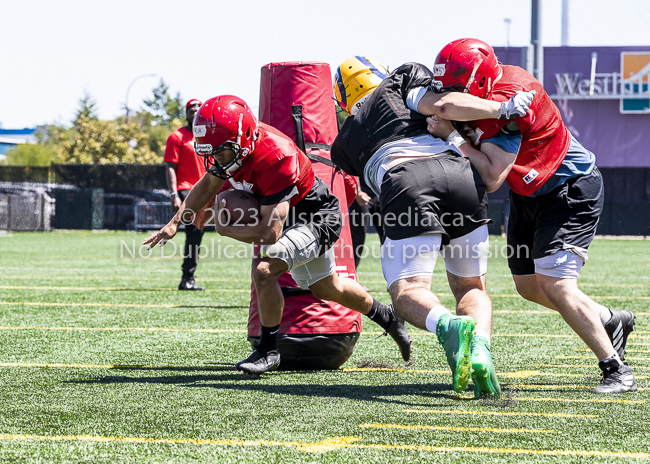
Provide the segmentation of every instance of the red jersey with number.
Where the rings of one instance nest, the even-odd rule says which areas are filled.
[[[170,135],[167,141],[164,157],[165,162],[176,163],[177,190],[190,190],[206,172],[203,160],[194,150],[194,137],[191,131],[185,127],[181,127]]]
[[[495,101],[506,102],[518,91],[536,91],[531,107],[525,116],[515,118],[522,136],[520,149],[512,169],[507,177],[508,184],[515,193],[526,196],[535,192],[556,172],[567,154],[571,139],[570,133],[562,120],[560,112],[539,82],[530,74],[520,67],[502,65],[504,75],[496,84],[489,98]],[[473,142],[477,145],[496,135],[510,121],[487,119],[468,123],[474,131],[474,138]]]
[[[264,204],[264,198],[279,195],[284,198],[290,196],[290,206],[294,206],[305,198],[314,184],[315,177],[311,162],[307,156],[301,151],[292,140],[272,126],[259,122],[259,137],[256,142],[254,151],[249,155],[243,166],[230,180],[230,186],[225,182],[224,188],[233,187],[251,192]],[[290,191],[295,185],[296,191]],[[283,191],[287,195],[282,195]]]

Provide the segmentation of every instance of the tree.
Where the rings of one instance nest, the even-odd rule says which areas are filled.
[[[84,95],[79,101],[79,108],[76,112],[75,117],[73,120],[73,124],[76,126],[78,121],[83,117],[93,121],[97,121],[99,119],[97,113],[96,102],[92,97],[86,89]]]
[[[49,165],[52,159],[56,157],[56,153],[52,147],[39,144],[21,144],[7,153],[6,164],[11,165],[38,166],[45,166]]]
[[[60,135],[61,142],[55,145],[58,163],[97,163],[101,164],[124,163],[156,164],[162,162],[162,157],[149,149],[147,132],[143,132],[138,123],[121,124],[115,121],[108,121],[94,120],[82,115],[76,120],[76,129]]]
[[[174,119],[183,119],[185,114],[181,95],[178,92],[175,97],[171,97],[169,93],[169,87],[161,77],[159,85],[153,89],[153,98],[149,100],[145,99],[143,102],[145,106],[145,111],[153,116],[152,124],[155,120],[156,125],[163,125],[167,126],[171,124]]]
[[[39,165],[49,165],[52,159],[56,159],[57,155],[56,146],[62,142],[70,131],[63,126],[53,125],[46,125],[42,126],[38,126],[35,135],[37,142],[36,144],[21,144],[7,153],[7,157],[6,164],[13,165],[28,165],[32,166]]]

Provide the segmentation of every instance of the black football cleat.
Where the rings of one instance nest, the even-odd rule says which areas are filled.
[[[622,361],[624,358],[627,339],[629,335],[633,330],[635,323],[635,316],[630,310],[612,310],[610,309],[612,316],[610,320],[603,325],[614,348],[617,352]]]
[[[280,364],[280,353],[276,350],[272,350],[267,352],[263,352],[258,349],[256,349],[249,357],[236,364],[236,369],[250,375],[260,375],[266,372],[277,370]]]
[[[599,386],[590,390],[592,393],[603,394],[615,394],[636,391],[637,387],[633,373],[628,363],[620,363],[615,359],[603,361],[599,361],[599,366],[602,371],[603,378]]]
[[[191,278],[183,278],[180,283],[178,287],[178,290],[183,291],[204,291],[206,287],[197,286],[195,283],[194,277],[189,277]]]
[[[407,363],[410,359],[412,350],[411,349],[411,344],[412,342],[408,333],[404,320],[395,314],[393,306],[389,304],[391,319],[384,335],[390,335],[397,344],[399,348],[402,357]]]

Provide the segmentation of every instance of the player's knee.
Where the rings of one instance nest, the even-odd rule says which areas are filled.
[[[277,281],[279,274],[273,268],[270,262],[266,261],[259,261],[252,269],[252,279],[256,286],[263,285],[267,283]]]
[[[470,292],[477,292],[487,294],[483,280],[481,276],[473,277],[459,277],[448,274],[448,279],[452,292],[458,302],[461,299]]]
[[[531,279],[520,279],[515,276],[514,280],[516,289],[519,295],[525,299],[531,301],[536,302],[538,293],[541,291],[536,281]]]
[[[404,282],[397,282],[390,286],[389,292],[391,296],[391,299],[395,308],[407,307],[414,298],[414,293],[422,291],[425,287],[418,283],[405,284]]]
[[[315,297],[324,300],[338,301],[339,297],[346,291],[343,285],[342,279],[334,278],[329,277],[319,281],[310,287],[310,290]]]
[[[314,286],[310,287],[311,293],[317,298],[323,300],[335,300],[338,293],[335,288],[323,286]]]

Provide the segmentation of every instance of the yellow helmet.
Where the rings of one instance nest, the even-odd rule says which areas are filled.
[[[347,113],[352,115],[356,113],[363,104],[366,98],[379,86],[382,81],[388,74],[385,68],[379,63],[373,59],[361,56],[356,56],[346,60],[337,68],[334,79],[334,90],[335,98],[339,104]]]

